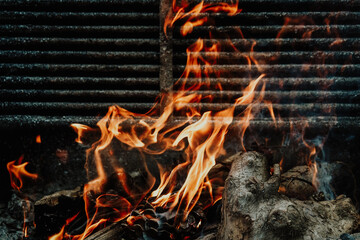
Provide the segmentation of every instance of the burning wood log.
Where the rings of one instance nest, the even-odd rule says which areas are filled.
[[[228,177],[226,181],[223,197],[222,217],[217,239],[315,239],[338,238],[341,234],[354,232],[359,227],[359,216],[349,198],[341,196],[334,200],[317,202],[312,200],[302,201],[290,198],[279,193],[278,191],[280,184],[280,170],[278,165],[274,165],[274,174],[270,176],[266,160],[264,156],[255,152],[248,152],[243,154],[237,154],[233,156],[234,160]]]
[[[65,220],[75,215],[79,210],[84,208],[83,204],[84,205],[82,197],[82,187],[78,187],[73,190],[64,190],[56,192],[50,195],[45,196],[39,200],[35,202],[35,220],[37,227],[35,232],[39,235],[50,235],[58,232],[63,224],[64,224]]]

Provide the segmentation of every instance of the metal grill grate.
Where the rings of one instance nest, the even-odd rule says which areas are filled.
[[[0,59],[1,113],[0,120],[2,127],[50,125],[67,125],[73,122],[93,123],[97,121],[96,116],[104,115],[109,105],[116,104],[137,112],[145,112],[150,109],[158,93],[168,89],[180,75],[186,62],[185,49],[200,36],[206,36],[209,29],[231,38],[234,44],[242,53],[250,52],[252,41],[241,39],[237,33],[239,28],[246,38],[256,41],[253,55],[260,63],[263,70],[266,74],[267,90],[265,98],[274,102],[274,109],[287,123],[297,115],[306,116],[314,126],[331,124],[347,127],[359,127],[360,119],[360,53],[360,2],[351,0],[275,0],[250,0],[240,1],[239,5],[243,12],[230,18],[222,14],[212,14],[217,25],[198,27],[185,39],[179,35],[179,29],[175,28],[168,42],[161,36],[161,15],[166,13],[157,0],[94,1],[90,0],[45,1],[34,0],[30,1],[0,1]],[[204,90],[203,94],[212,94],[216,100],[212,103],[203,103],[203,110],[217,110],[228,106],[249,81],[249,76],[256,77],[261,73],[254,68],[249,72],[246,62],[239,58],[239,53],[222,51],[219,64],[213,67],[229,72],[228,76],[210,79],[213,85],[219,82],[223,85],[224,92]],[[271,117],[264,111],[262,120],[254,120],[254,125],[270,126]],[[283,26],[285,18],[300,20],[299,24],[290,21],[288,25]],[[173,79],[166,78],[173,72]],[[220,42],[227,40],[219,36]],[[166,45],[164,49],[159,48],[161,44]],[[281,30],[281,37],[276,38]]]
[[[186,59],[185,49],[200,36],[206,38],[210,29],[220,42],[226,43],[228,36],[240,52],[225,51],[220,52],[218,64],[213,68],[226,73],[223,78],[210,78],[213,90],[219,81],[223,88],[222,92],[203,89],[202,94],[214,96],[215,102],[202,104],[203,110],[218,110],[229,106],[239,95],[239,91],[249,83],[250,79],[254,79],[262,73],[265,73],[266,88],[265,99],[273,102],[274,111],[281,116],[284,124],[289,126],[289,122],[296,122],[299,116],[307,117],[310,124],[315,127],[334,125],[338,127],[359,127],[360,99],[360,57],[359,53],[360,45],[360,2],[348,0],[340,1],[325,0],[321,1],[309,0],[298,1],[286,0],[269,1],[253,0],[239,1],[239,7],[243,9],[242,13],[231,18],[224,14],[210,14],[215,21],[215,25],[196,27],[186,40],[180,34],[179,28],[174,30],[174,82],[181,73],[185,67]],[[270,115],[267,111],[267,107],[264,103],[261,107],[261,119],[254,119],[253,124],[257,126],[273,126]],[[252,55],[260,64],[261,72],[255,66],[250,70],[243,55],[250,56],[251,46],[256,41]],[[211,40],[207,39],[205,44],[211,44]],[[246,107],[238,107],[239,112]],[[240,29],[245,39],[241,38]]]
[[[132,111],[145,112],[152,107],[155,98],[159,93],[159,2],[154,0],[112,1],[1,1],[0,6],[1,10],[0,15],[0,46],[1,72],[0,76],[1,120],[3,126],[19,125],[54,124],[62,124],[67,125],[71,122],[86,121],[94,122],[96,116],[105,114],[109,105],[118,104]]]

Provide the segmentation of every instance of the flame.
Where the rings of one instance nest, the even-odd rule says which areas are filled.
[[[59,240],[63,239],[63,237],[65,229],[65,225],[61,228],[60,232],[49,237],[48,240]]]
[[[92,232],[110,223],[125,220],[131,226],[139,219],[154,218],[148,215],[130,216],[131,212],[145,199],[155,207],[162,207],[168,211],[168,216],[176,216],[175,225],[186,219],[201,197],[205,195],[210,199],[205,208],[212,205],[221,198],[224,180],[211,173],[219,156],[226,154],[224,145],[230,125],[236,124],[240,134],[240,146],[246,151],[243,140],[250,123],[260,111],[261,104],[266,106],[276,128],[282,118],[277,119],[271,101],[264,100],[265,86],[262,62],[257,60],[255,53],[256,41],[245,42],[250,48],[248,52],[241,53],[230,39],[224,42],[212,38],[213,34],[209,31],[209,40],[199,38],[186,49],[187,59],[184,71],[173,87],[174,91],[170,94],[160,94],[159,100],[147,114],[139,114],[131,112],[119,106],[110,106],[107,113],[97,124],[100,134],[100,138],[92,144],[86,153],[86,169],[90,180],[84,187],[83,197],[87,220],[84,232],[77,235],[72,235],[66,232],[67,227],[78,215],[68,218],[60,232],[50,237],[49,240],[71,239],[76,240],[86,239]],[[225,72],[216,67],[223,49],[231,49],[247,63],[249,74],[255,67],[259,75],[254,77],[249,75],[249,82],[229,107],[214,111],[204,111],[201,104],[210,101],[214,96],[201,94],[202,88],[212,88],[211,78],[222,76]],[[184,0],[178,5],[179,1],[173,0],[172,7],[167,14],[163,28],[165,35],[168,29],[174,27],[177,22],[180,26],[180,35],[186,36],[192,33],[196,27],[206,24],[209,20],[209,13],[223,12],[230,16],[236,15],[242,11],[238,6],[239,1],[224,3],[207,4],[202,1],[196,5]],[[147,166],[146,155],[158,155],[170,150],[184,152],[184,160],[171,168],[163,163],[157,162],[159,175],[154,176]],[[118,151],[132,151],[140,154],[136,165],[142,172],[144,184],[140,186],[131,183],[132,177],[127,172],[126,165],[117,158]],[[287,17],[283,26],[275,38],[280,39],[290,31],[298,27],[302,38],[311,38],[317,27],[303,32],[301,26],[316,24],[309,17],[293,18]],[[23,155],[15,166],[15,160],[7,165],[12,187],[19,191],[23,185],[23,177],[36,179],[38,175],[29,173],[24,169],[28,163],[22,163]],[[302,136],[297,138],[297,143],[306,147],[308,153],[304,160],[313,171],[313,186],[318,187],[319,183],[317,178],[318,166],[316,161],[319,147],[321,146],[305,140],[303,131]],[[76,142],[83,144],[87,138],[86,133],[98,130],[79,123],[75,123],[71,125],[77,134]],[[327,33],[331,34],[330,19],[326,19]],[[337,38],[331,46],[337,45],[343,40],[336,34]],[[235,29],[241,38],[245,39],[242,29]],[[215,83],[215,89],[224,90],[220,83]],[[23,230],[26,238],[27,227],[24,220]],[[156,105],[161,105],[162,112],[158,114]],[[35,141],[41,144],[41,138],[38,134]],[[280,162],[281,171],[284,166],[284,157]],[[175,116],[182,116],[179,121],[173,121]],[[199,228],[202,224],[201,219],[195,226]],[[278,192],[284,192],[285,188],[279,187]],[[160,184],[154,186],[157,179]],[[289,128],[293,131],[292,122]],[[183,174],[187,177],[180,178]]]
[[[11,185],[15,190],[20,191],[20,190],[23,186],[24,178],[38,179],[38,174],[29,173],[25,168],[28,164],[28,162],[21,163],[23,162],[24,157],[23,155],[17,160],[17,164],[15,164],[16,160],[12,161],[7,164],[7,168],[8,172],[9,172]]]
[[[92,130],[93,129],[85,125],[81,124],[71,124],[71,126],[75,131],[76,132],[78,137],[74,140],[78,143],[83,144],[83,141],[81,140],[83,137],[84,133]]]
[[[79,213],[70,218],[66,220],[66,223],[57,234],[55,234],[49,237],[48,240],[59,240],[63,239],[65,231],[65,229],[66,225],[73,221],[78,215]]]
[[[242,10],[238,8],[238,0],[236,2],[226,3],[221,2],[217,3],[204,4],[204,1],[202,1],[190,10],[186,11],[189,5],[189,3],[182,2],[182,6],[180,7],[177,6],[177,1],[173,0],[173,6],[166,17],[164,25],[163,30],[166,36],[168,27],[173,27],[176,21],[187,18],[186,22],[182,26],[180,32],[183,36],[185,36],[190,33],[191,33],[194,27],[203,25],[204,23],[208,21],[208,17],[200,14],[208,12],[224,12],[231,16],[235,15],[241,12]]]
[[[25,237],[29,237],[28,230],[28,228],[26,220],[28,216],[28,212],[30,211],[30,203],[26,198],[25,204],[27,205],[23,206],[23,225],[22,230],[24,238]]]
[[[236,107],[246,107],[238,116],[242,137],[256,113],[256,108],[264,99],[265,83],[261,86],[260,94],[257,90],[264,73],[251,81],[243,90],[232,106],[215,112],[211,111],[202,112],[199,106],[203,100],[213,98],[209,96],[204,96],[196,91],[203,87],[210,87],[210,78],[219,76],[223,73],[214,67],[217,63],[222,46],[219,41],[213,40],[210,35],[211,44],[205,44],[204,40],[200,38],[187,48],[187,61],[184,71],[174,86],[175,91],[171,95],[161,94],[159,104],[164,106],[161,115],[156,117],[155,105],[147,114],[139,114],[131,112],[118,106],[110,106],[108,112],[97,124],[101,134],[100,138],[87,151],[87,161],[86,166],[89,177],[96,169],[96,176],[84,186],[84,195],[85,209],[88,221],[84,232],[80,235],[72,236],[65,232],[66,226],[71,220],[66,223],[59,233],[49,238],[51,240],[58,240],[66,237],[70,239],[81,240],[86,238],[93,231],[109,222],[114,222],[126,219],[129,225],[133,224],[139,216],[129,216],[132,210],[147,196],[151,196],[151,205],[166,208],[170,214],[176,214],[176,224],[186,219],[188,215],[204,193],[211,198],[210,206],[220,199],[223,187],[212,188],[214,183],[221,180],[215,177],[211,178],[207,175],[215,164],[218,157],[225,154],[224,143],[229,127],[233,123]],[[129,185],[126,167],[116,159],[115,155],[119,148],[127,150],[136,150],[143,157],[147,154],[157,155],[169,150],[185,152],[185,160],[171,169],[158,163],[160,175],[155,177],[148,169],[146,161],[140,157],[138,166],[144,173],[145,186],[138,187]],[[185,3],[179,8],[173,0],[173,8],[169,13],[165,21],[164,28],[165,35],[168,27],[173,27],[177,20],[185,20],[180,29],[180,33],[184,36],[192,32],[194,27],[204,24],[209,19],[205,12],[224,12],[231,16],[239,13],[238,3],[227,3],[205,4],[203,1],[188,11],[190,4]],[[87,126],[76,123],[71,125],[78,134],[77,143],[83,143],[86,132],[95,130]],[[118,194],[107,193],[107,188],[110,180],[116,181]],[[261,71],[254,56],[251,52],[248,56],[250,68],[252,63]],[[186,116],[177,122],[171,121],[174,114]],[[190,77],[197,80],[190,87],[187,81]],[[156,177],[160,179],[159,185],[153,190]],[[271,103],[267,102],[270,113],[274,116]],[[185,172],[187,178],[179,180],[179,176]],[[234,44],[230,41],[229,46],[237,50]],[[221,84],[217,84],[217,88],[221,90]],[[251,51],[256,44],[254,41]],[[240,143],[245,150],[243,142]]]
[[[38,178],[38,174],[30,173],[24,168],[28,165],[28,162],[21,163],[23,162],[24,157],[23,155],[16,161],[16,160],[12,161],[7,164],[7,169],[9,173],[10,177],[10,181],[12,188],[19,192],[22,188],[24,183],[25,178],[29,178],[34,180]],[[24,195],[24,200],[25,205],[23,207],[23,223],[22,230],[24,238],[29,236],[28,231],[28,225],[26,221],[28,214],[30,210],[30,203],[26,195]]]
[[[318,175],[318,170],[316,161],[313,161],[315,162],[311,165],[312,167],[312,174],[313,172],[312,180],[312,184],[317,190],[319,186]]]
[[[285,157],[282,157],[279,163],[280,171],[282,171],[283,170],[284,158]]]
[[[37,135],[36,139],[36,143],[39,143],[40,145],[41,141],[41,136],[39,135]]]

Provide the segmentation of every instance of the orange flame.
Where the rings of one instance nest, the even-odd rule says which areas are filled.
[[[39,135],[37,135],[36,139],[36,143],[41,143],[41,136]]]
[[[184,36],[191,33],[194,27],[202,25],[208,20],[208,16],[201,15],[201,13],[212,12],[226,12],[230,16],[236,15],[242,11],[241,9],[238,9],[238,1],[230,3],[224,3],[222,2],[214,4],[215,3],[209,4],[204,4],[203,0],[189,11],[186,11],[186,8],[190,5],[187,3],[182,3],[182,7],[177,7],[177,1],[173,0],[173,8],[169,12],[165,20],[164,27],[163,29],[166,36],[168,27],[173,27],[175,22],[179,20],[187,18],[186,22],[182,25],[180,33]]]
[[[11,185],[15,190],[20,191],[20,190],[23,186],[24,178],[38,179],[38,174],[29,173],[25,168],[28,164],[28,162],[21,163],[23,162],[24,156],[22,155],[17,161],[17,165],[15,165],[16,160],[9,162],[7,165],[8,173],[9,171]]]
[[[265,86],[264,83],[259,94],[256,90],[264,74],[253,80],[242,90],[242,96],[238,97],[232,106],[217,112],[207,111],[202,114],[198,105],[202,100],[211,98],[211,96],[203,96],[197,92],[202,86],[210,86],[209,78],[213,76],[219,76],[222,72],[213,67],[217,62],[221,48],[220,43],[216,41],[210,46],[204,43],[203,39],[199,38],[196,42],[187,48],[187,60],[184,72],[174,86],[175,92],[171,94],[171,99],[163,93],[159,104],[164,105],[162,114],[158,117],[152,117],[155,107],[146,114],[137,114],[117,106],[110,106],[108,112],[97,124],[100,130],[101,136],[87,151],[87,171],[92,170],[91,166],[95,167],[97,176],[84,186],[84,196],[85,206],[88,222],[85,230],[81,235],[71,236],[65,233],[65,225],[58,234],[49,239],[56,240],[61,239],[65,236],[77,240],[83,239],[90,235],[92,231],[108,222],[119,221],[127,217],[130,213],[149,192],[153,205],[167,208],[170,213],[177,214],[177,221],[184,221],[205,190],[210,197],[212,204],[221,198],[222,187],[217,188],[214,193],[211,184],[219,179],[209,178],[208,173],[216,163],[216,158],[226,153],[223,147],[228,129],[233,122],[235,109],[239,106],[245,107],[238,117],[241,121],[239,125],[242,137],[254,116],[256,105],[263,101]],[[180,163],[170,171],[158,163],[160,184],[154,191],[155,177],[148,171],[146,162],[140,162],[139,167],[143,168],[147,185],[140,189],[135,189],[129,186],[125,168],[114,158],[114,148],[119,144],[128,149],[136,149],[142,154],[161,154],[168,150],[178,151],[183,150],[185,154],[185,161]],[[168,27],[173,27],[175,22],[181,19],[186,19],[181,28],[180,32],[184,36],[192,32],[194,27],[204,24],[209,18],[202,13],[223,11],[230,15],[239,14],[238,3],[227,3],[205,4],[201,2],[186,13],[189,4],[185,3],[182,8],[177,6],[173,0],[173,8],[166,18],[164,29],[165,34]],[[106,193],[106,184],[114,173],[124,196]],[[77,142],[82,143],[85,133],[93,129],[81,124],[71,124],[78,135]],[[187,117],[178,122],[171,121],[174,113],[183,115]],[[185,171],[188,175],[183,182],[179,185],[178,175]],[[258,67],[258,63],[251,52],[249,58],[249,66],[253,62]],[[106,209],[112,209],[109,218],[100,217]],[[131,225],[137,218],[132,216],[127,218],[127,222]],[[197,80],[189,87],[187,81],[190,77]],[[273,117],[271,102],[266,104]],[[223,89],[219,83],[216,88]],[[230,42],[231,48],[236,46]],[[172,11],[177,12],[174,16]]]
[[[12,188],[20,192],[23,186],[24,182],[24,178],[29,178],[33,179],[33,180],[38,178],[38,174],[29,173],[25,168],[28,163],[29,162],[26,162],[22,163],[24,157],[23,155],[16,161],[17,160],[12,161],[7,164],[7,168],[10,176],[10,181]],[[26,195],[25,198],[25,202],[24,200],[25,205],[23,207],[23,224],[22,229],[23,235],[24,237],[28,237],[28,226],[26,222],[26,221],[30,207],[30,202],[28,201]],[[17,165],[15,165],[15,162],[17,162]]]

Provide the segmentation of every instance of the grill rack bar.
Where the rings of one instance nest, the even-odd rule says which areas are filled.
[[[250,128],[258,129],[279,130],[287,131],[294,125],[302,126],[315,131],[323,131],[330,128],[333,129],[340,129],[357,131],[360,130],[360,117],[309,117],[306,121],[296,118],[284,118],[281,122],[277,122],[276,126],[272,120],[262,119],[253,119],[250,123]],[[69,126],[73,123],[80,123],[95,127],[97,122],[101,119],[101,117],[91,116],[50,116],[28,115],[15,116],[11,115],[0,115],[0,129],[30,128],[35,129]],[[172,124],[177,125],[182,119],[180,118],[174,118]],[[235,118],[231,127],[241,124],[241,122]],[[133,122],[127,121],[130,126],[134,124]]]

